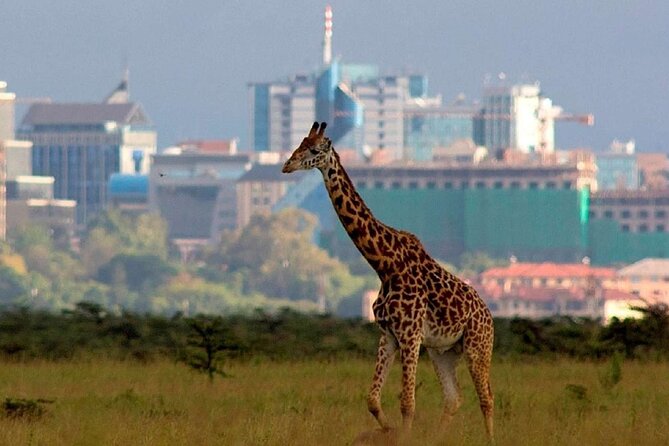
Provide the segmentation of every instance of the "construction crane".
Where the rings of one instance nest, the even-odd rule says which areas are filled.
[[[538,130],[539,134],[539,153],[545,153],[548,146],[547,136],[548,137],[550,123],[557,121],[574,122],[591,127],[595,125],[594,114],[578,114],[566,113],[560,106],[553,106],[549,101],[546,103],[541,103],[537,111],[537,116],[539,124]]]
[[[537,120],[538,144],[537,151],[541,153],[546,153],[549,145],[548,140],[549,128],[552,123],[556,121],[575,122],[582,125],[593,126],[595,121],[593,114],[578,114],[566,113],[560,106],[553,106],[549,100],[540,104],[536,111]],[[507,113],[490,113],[482,114],[470,107],[457,107],[447,106],[442,108],[423,108],[419,107],[411,109],[405,110],[405,116],[419,118],[429,116],[434,116],[460,118],[470,118],[478,120],[513,120],[514,116]]]

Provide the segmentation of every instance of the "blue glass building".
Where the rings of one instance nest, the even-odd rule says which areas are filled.
[[[640,175],[636,155],[632,154],[618,153],[598,153],[596,156],[596,162],[598,169],[597,174],[598,190],[637,190],[640,186]]]
[[[469,110],[456,108],[435,107],[431,109],[408,111],[405,115],[405,147],[411,151],[409,158],[418,161],[429,161],[433,159],[433,151],[437,148],[447,148],[458,139],[471,139],[474,131],[473,121],[474,109]]]
[[[150,120],[139,104],[123,102],[99,103],[47,103],[33,104],[23,119],[17,133],[21,139],[32,141],[32,175],[54,176],[54,198],[75,200],[77,204],[77,223],[84,226],[93,215],[105,207],[108,199],[108,180],[113,173],[147,173],[149,169],[150,155],[156,152],[157,135]]]

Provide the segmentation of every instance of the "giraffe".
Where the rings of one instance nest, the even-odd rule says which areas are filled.
[[[461,404],[461,395],[456,376],[456,364],[459,357],[464,356],[478,396],[488,438],[493,439],[493,397],[489,380],[489,374],[493,345],[493,320],[489,310],[474,288],[444,269],[428,254],[416,235],[389,227],[374,217],[353,185],[329,139],[325,135],[326,123],[315,122],[308,135],[283,166],[284,173],[315,168],[321,171],[327,191],[340,221],[357,248],[377,274],[381,282],[381,288],[373,306],[373,312],[381,332],[372,384],[367,399],[368,409],[384,431],[392,428],[381,406],[381,391],[396,353],[399,349],[402,371],[402,387],[400,402],[404,432],[411,430],[415,409],[416,371],[421,343],[426,348],[442,388],[444,405],[441,421],[442,428],[446,427]]]

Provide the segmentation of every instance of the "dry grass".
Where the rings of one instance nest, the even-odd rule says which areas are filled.
[[[0,363],[0,398],[55,399],[47,408],[48,415],[37,420],[0,418],[0,445],[349,445],[360,432],[375,429],[375,421],[366,413],[365,396],[373,366],[371,358],[367,361],[276,363],[269,362],[231,363],[225,370],[234,376],[210,384],[205,376],[190,371],[185,366],[164,361],[145,364],[103,361]],[[608,365],[561,360],[532,362],[522,361],[497,362],[494,367],[493,384],[496,395],[496,437],[498,445],[652,445],[669,444],[669,363],[623,363],[622,380],[610,390],[603,389],[599,378],[607,369]],[[464,369],[460,369],[465,402],[444,439],[437,439],[433,432],[440,414],[440,392],[430,365],[424,361],[419,368],[419,388],[417,394],[417,415],[411,444],[471,445],[484,443],[483,424],[471,383]],[[396,364],[384,394],[384,403],[393,420],[399,423],[399,368]]]

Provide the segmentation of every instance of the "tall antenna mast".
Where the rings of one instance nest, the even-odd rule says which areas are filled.
[[[331,63],[332,57],[332,9],[330,5],[326,5],[325,12],[325,23],[323,45],[323,65],[327,66]]]

